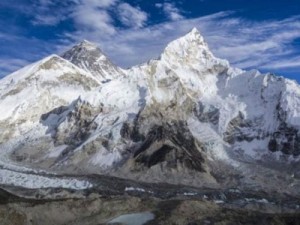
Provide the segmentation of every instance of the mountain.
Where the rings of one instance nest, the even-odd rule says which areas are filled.
[[[116,67],[95,45],[85,41],[75,46],[61,56],[52,56],[26,67],[0,80],[0,164],[9,164],[59,173],[86,174],[95,173],[106,174],[151,182],[164,182],[211,186],[226,186],[239,185],[274,190],[285,188],[295,193],[300,186],[300,181],[294,177],[293,184],[286,188],[290,176],[299,177],[300,133],[300,87],[296,82],[270,74],[262,74],[256,70],[246,71],[231,67],[228,61],[216,58],[210,50],[198,30],[194,29],[191,32],[167,45],[159,58],[126,70]]]
[[[96,77],[99,81],[104,81],[110,80],[119,76],[123,76],[123,72],[122,69],[113,64],[101,50],[98,46],[85,40],[80,43],[64,53],[63,53],[61,57],[69,61],[85,71],[89,72]]]

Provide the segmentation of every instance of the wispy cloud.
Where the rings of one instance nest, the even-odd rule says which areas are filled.
[[[253,22],[237,18],[233,19],[226,19],[211,23],[206,24],[203,30],[216,55],[227,58],[236,66],[243,68],[254,68],[252,67],[275,69],[285,68],[286,66],[279,67],[281,66],[272,67],[275,61],[281,61],[284,59],[293,62],[295,55],[299,55],[299,49],[295,48],[293,42],[300,37],[300,17],[293,17],[286,19],[261,22]],[[210,26],[214,26],[217,30],[212,30]],[[298,66],[295,64],[290,64],[291,65]]]
[[[71,16],[75,23],[77,30],[81,30],[84,32],[93,32],[97,31],[102,33],[106,35],[111,35],[115,33],[115,28],[113,24],[113,20],[111,16],[108,11],[108,8],[116,4],[118,0],[105,0],[101,1],[93,0],[79,0],[73,8],[73,13],[72,11]]]
[[[73,0],[67,0],[63,1],[55,0],[36,0],[33,4],[31,10],[27,9],[25,13],[32,17],[33,17],[31,23],[36,26],[54,26],[58,24],[68,18],[72,8],[73,3],[74,4]]]
[[[41,25],[46,26],[44,25],[49,26],[47,25],[54,26],[58,24],[58,23],[64,20],[64,19],[63,15],[62,17],[58,16],[41,15],[36,15],[33,21],[31,22],[35,25]]]
[[[180,10],[176,7],[174,3],[169,3],[165,2],[167,3],[157,3],[154,5],[158,8],[164,9],[163,10],[164,12],[170,20],[174,21],[184,19],[184,18],[183,14],[182,16]]]
[[[83,5],[92,7],[107,8],[114,5],[119,1],[117,0],[100,0],[102,1],[96,0],[72,0],[80,4],[77,5]]]
[[[106,33],[110,34],[114,33],[113,20],[108,12],[108,8],[116,4],[119,0],[66,0],[62,1],[58,0],[38,0],[33,4],[32,11],[28,14],[33,15],[32,21],[33,25],[42,26],[54,26],[67,19],[73,20],[76,26],[81,26],[88,30],[94,29],[101,30]]]
[[[295,56],[288,59],[278,59],[263,66],[262,67],[262,68],[269,69],[283,69],[296,68],[300,68],[300,58],[299,56]],[[300,71],[299,74],[300,76]]]
[[[234,12],[226,11],[191,19],[184,18],[179,10],[172,3],[160,3],[155,6],[161,8],[169,19],[165,22],[149,26],[148,22],[151,18],[151,14],[144,12],[137,6],[130,5],[121,0],[67,0],[69,4],[67,18],[73,21],[75,31],[62,33],[58,40],[46,43],[41,40],[22,41],[35,49],[25,57],[25,53],[14,61],[12,57],[0,57],[0,71],[12,71],[27,62],[43,56],[48,52],[60,53],[73,44],[84,39],[99,43],[100,47],[119,65],[127,67],[142,63],[158,56],[169,42],[183,35],[195,27],[199,29],[215,55],[219,57],[228,59],[234,66],[247,69],[254,68],[266,70],[284,71],[288,68],[300,69],[300,50],[293,45],[294,41],[300,38],[300,17],[293,17],[285,19],[255,22],[238,17]],[[40,21],[40,24],[54,24],[58,22],[54,19],[43,17],[38,20],[41,15],[37,13],[34,21]],[[46,0],[40,0],[40,9],[51,9],[51,4]],[[1,40],[9,40],[8,34],[0,33]],[[120,25],[119,20],[124,26]]]
[[[148,18],[148,17],[147,13],[143,11],[138,7],[134,7],[127,3],[122,3],[118,5],[118,11],[120,19],[121,22],[128,27],[137,28],[142,28],[145,24]]]

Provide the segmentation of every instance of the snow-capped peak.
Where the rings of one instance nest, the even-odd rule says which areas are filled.
[[[91,58],[91,56],[94,58],[99,58],[103,56],[104,55],[99,47],[94,43],[90,42],[86,40],[83,40],[83,41],[75,45],[70,49],[62,54],[62,57],[74,63],[75,62],[79,59],[78,58],[82,59],[87,58]]]
[[[195,49],[206,53],[209,55],[206,57],[212,57],[212,54],[209,49],[208,46],[201,35],[199,31],[195,28],[190,31],[190,32],[183,36],[175,40],[168,44],[165,50],[165,52],[176,52],[180,53],[176,56],[183,57],[190,53],[189,52],[190,50]]]
[[[188,68],[193,68],[199,70],[205,70],[204,67],[208,70],[219,68],[216,70],[216,74],[221,73],[221,72],[230,68],[229,63],[227,60],[216,58],[210,50],[207,44],[202,36],[199,31],[194,27],[190,32],[183,36],[175,40],[168,44],[161,56],[161,60],[165,62],[173,68],[182,67]]]
[[[203,45],[207,45],[206,44],[203,37],[200,32],[197,28],[193,28],[192,30],[185,35],[184,34],[183,38],[196,41],[200,41]]]
[[[77,45],[87,48],[95,49],[99,48],[96,43],[91,42],[85,39]]]
[[[69,50],[62,54],[62,57],[95,76],[99,81],[102,81],[115,78],[123,74],[122,70],[111,62],[108,58],[95,43],[90,42],[85,40],[74,46]]]
[[[195,34],[199,33],[200,34],[199,30],[195,27],[193,27],[191,31],[188,33],[194,33]]]

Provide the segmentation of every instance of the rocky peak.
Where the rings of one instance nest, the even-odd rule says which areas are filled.
[[[165,50],[165,53],[169,54],[173,53],[179,53],[175,55],[178,57],[185,57],[194,50],[200,50],[204,51],[210,55],[212,55],[212,54],[209,50],[207,45],[200,33],[196,28],[195,28],[190,31],[190,32],[183,36],[173,41],[168,44]]]
[[[203,36],[202,36],[197,28],[194,28],[184,36],[181,38],[184,39],[194,42],[192,41],[198,41],[199,43],[200,44],[204,46],[207,46],[204,40]]]
[[[103,54],[100,48],[94,43],[90,42],[86,40],[83,40],[83,41],[75,45],[69,50],[62,54],[62,57],[72,61],[73,58],[78,57],[78,55],[87,57],[88,54],[92,54],[93,52],[93,56],[101,57]]]
[[[62,57],[67,60],[95,76],[99,81],[103,81],[112,79],[119,76],[123,74],[122,70],[111,62],[108,58],[95,43],[90,42],[85,40],[74,46],[69,50],[62,54]]]
[[[183,36],[168,44],[161,56],[162,60],[167,62],[172,65],[189,66],[196,67],[200,66],[203,70],[203,66],[210,67],[214,67],[215,65],[227,68],[229,67],[229,63],[225,60],[217,59],[210,50],[207,44],[202,36],[199,31],[194,27],[190,32]]]
[[[80,46],[87,49],[89,48],[92,49],[96,49],[100,50],[101,53],[101,51],[99,47],[98,47],[96,43],[91,42],[87,40],[84,40],[78,44]]]

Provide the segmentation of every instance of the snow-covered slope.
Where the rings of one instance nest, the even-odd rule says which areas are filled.
[[[52,55],[44,59],[28,66],[2,79],[0,83],[0,121],[5,122],[11,121],[12,125],[16,125],[17,121],[21,123],[32,122],[37,122],[42,114],[56,107],[67,104],[82,95],[91,91],[100,85],[100,84],[91,74],[84,71],[67,61],[55,55]]]
[[[101,85],[91,74],[86,72],[60,57],[55,55],[52,55],[48,57],[30,65],[2,79],[0,83],[0,125],[1,137],[0,137],[2,161],[6,161],[9,155],[16,161],[21,161],[26,158],[30,158],[31,155],[38,154],[41,158],[44,153],[49,151],[53,145],[51,135],[46,128],[41,122],[43,115],[56,108],[63,106],[68,106],[71,102],[92,92]],[[13,150],[23,151],[21,155],[15,154],[11,155]]]
[[[298,160],[300,153],[300,87],[296,82],[269,74],[261,74],[257,71],[245,71],[231,67],[226,60],[218,59],[212,54],[200,33],[194,28],[190,33],[170,43],[165,49],[159,58],[124,71],[111,63],[96,46],[86,41],[82,42],[63,54],[63,58],[51,56],[12,74],[0,81],[0,147],[2,154],[2,161],[8,157],[19,164],[63,172],[82,173],[105,173],[148,180],[178,182],[178,179],[193,183],[217,182],[216,169],[233,167],[238,170],[244,161],[254,163],[259,162],[267,165],[271,162],[287,163]]]

